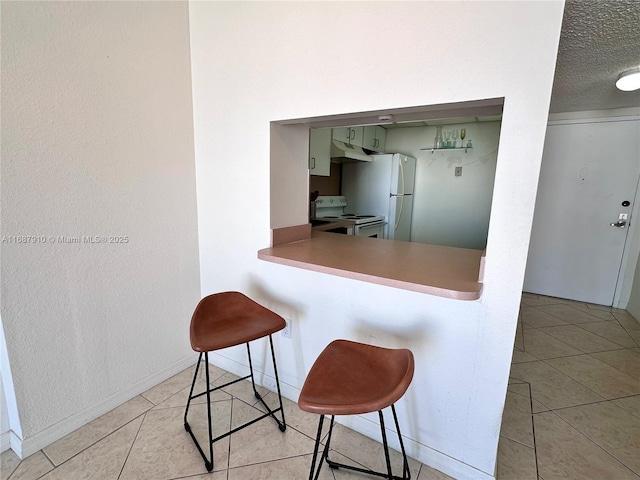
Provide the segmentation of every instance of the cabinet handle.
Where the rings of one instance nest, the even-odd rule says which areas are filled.
[[[377,148],[379,145],[379,141],[378,139],[374,139],[374,148]]]
[[[355,129],[350,129],[349,138],[351,140],[353,140],[355,137]]]
[[[311,164],[310,168],[311,170],[315,169],[315,157],[311,157]]]

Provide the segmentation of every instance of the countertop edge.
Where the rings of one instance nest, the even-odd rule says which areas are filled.
[[[324,265],[314,263],[310,263],[274,255],[268,253],[273,248],[266,248],[258,251],[258,259],[274,263],[318,272],[367,282],[416,292],[428,294],[445,298],[468,301],[477,300],[481,297],[482,289],[482,283],[478,282],[479,290],[465,291],[448,289],[429,285],[410,282],[341,269]]]

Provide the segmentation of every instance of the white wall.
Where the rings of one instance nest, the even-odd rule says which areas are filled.
[[[26,235],[43,236],[47,243],[2,243],[2,317],[23,433],[22,454],[28,454],[76,427],[195,361],[188,340],[188,326],[192,311],[199,298],[199,275],[188,17],[188,4],[175,2],[2,2],[2,237]],[[63,244],[54,239],[58,236],[128,236],[127,243]]]
[[[401,153],[417,158],[412,222],[411,241],[432,244],[452,246],[463,248],[482,249],[486,247],[499,141],[500,122],[480,122],[466,124],[444,125],[443,131],[448,132],[454,129],[466,128],[465,145],[470,139],[474,148],[467,150],[436,151],[432,153],[420,149],[432,146],[437,127],[421,127],[389,129],[387,135],[387,151]],[[456,167],[462,167],[462,176],[456,177],[454,173]]]
[[[401,422],[411,454],[457,478],[492,478],[530,232],[564,2],[528,2],[466,2],[462,9],[449,2],[191,2],[190,13],[202,293],[240,289],[292,321],[292,340],[277,337],[280,371],[286,394],[294,399],[312,362],[327,343],[339,336],[391,346],[409,346],[416,357],[416,376],[405,398],[399,404]],[[256,251],[269,245],[270,226],[281,227],[306,223],[308,193],[307,132],[303,126],[269,128],[272,121],[503,97],[505,102],[488,240],[484,289],[481,301],[459,302],[258,261]],[[240,348],[217,357],[215,361],[226,366],[247,363]],[[355,420],[354,426],[363,431],[373,422]]]

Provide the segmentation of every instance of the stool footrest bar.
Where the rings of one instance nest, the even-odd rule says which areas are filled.
[[[194,395],[190,396],[189,399],[191,400],[207,394],[207,393],[211,393],[228,386],[247,379],[251,378],[251,375],[247,375],[247,376],[239,378],[235,380],[229,382],[223,385],[218,386]]]
[[[284,413],[282,406],[274,410],[273,410],[268,406],[261,395],[256,391],[255,394],[256,398],[260,401],[267,411],[266,416],[271,416],[275,420],[279,427],[281,431],[285,431],[286,427],[285,423],[281,421],[275,416],[275,412],[281,411]]]
[[[269,341],[271,349],[271,353],[276,381],[279,406],[273,409],[268,406],[262,397],[257,391],[253,375],[253,370],[250,351],[248,342],[246,343],[249,362],[250,374],[246,376],[236,379],[214,388],[210,388],[208,352],[201,352],[196,367],[184,415],[184,428],[189,434],[204,461],[207,471],[211,472],[213,469],[213,443],[222,439],[267,417],[272,417],[277,424],[281,432],[286,431],[286,424],[283,404],[280,390],[274,349],[271,335],[269,335]],[[250,378],[255,396],[262,404],[267,411],[259,416],[214,438],[212,432],[211,393],[233,384],[249,379]],[[207,412],[209,455],[207,455],[195,436],[187,419],[190,406],[192,399],[207,395]],[[196,382],[201,361],[204,355],[204,362],[207,390],[194,395],[193,392]],[[276,417],[276,412],[280,412],[281,420]]]
[[[333,461],[326,457],[326,461],[330,468],[336,469],[341,468],[351,470],[358,472],[376,476],[388,479],[389,478],[388,474],[358,467],[339,463]],[[410,477],[400,477],[395,475],[391,477],[394,480],[410,480]]]
[[[268,412],[256,418],[225,433],[220,435],[210,441],[214,443],[234,433],[255,423],[267,417],[272,416],[280,426],[282,423],[275,417],[274,413],[280,411],[280,408]]]

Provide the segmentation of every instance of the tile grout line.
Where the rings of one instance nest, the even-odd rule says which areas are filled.
[[[615,370],[621,374],[633,379],[637,381],[637,378],[629,374],[606,362],[595,357],[590,353],[584,353],[584,355],[588,355],[590,357],[594,360],[603,364]],[[567,374],[557,369],[556,369],[573,380],[587,388],[603,398],[603,396],[578,380]],[[562,358],[577,357],[582,355],[571,355],[571,356],[551,358],[545,360],[554,360],[558,358]],[[612,400],[620,397],[615,397],[611,399],[604,397],[607,400]],[[546,364],[553,368],[555,368],[547,362],[545,361]],[[640,390],[638,393],[632,394],[629,396],[640,394]],[[591,352],[594,353],[603,353],[601,352]],[[618,351],[617,349],[613,351]]]
[[[607,399],[586,385],[574,378],[558,369],[544,360],[542,360],[546,365],[575,382],[587,389],[596,395],[603,398],[604,400],[608,400]],[[576,357],[582,355],[572,355],[572,356]],[[559,358],[568,358],[566,357],[556,357]],[[585,354],[583,355],[587,355],[591,356],[589,354]],[[552,359],[547,359],[550,360],[554,360]],[[596,360],[598,359],[593,358]]]
[[[45,458],[55,467],[50,470],[44,473],[35,479],[37,480],[43,477],[51,472],[57,468],[54,463],[50,461],[46,455],[45,454]],[[7,480],[11,480],[21,464],[22,464],[24,460],[21,460],[16,467],[11,473],[7,479]]]
[[[624,463],[590,437],[586,434],[581,431],[576,427],[575,427],[563,418],[554,412],[551,412],[561,421],[577,432],[590,442],[601,450],[613,459],[632,473],[637,476],[639,475]]]
[[[589,323],[585,323],[569,325],[563,325],[547,327],[539,327],[542,328],[555,328],[567,326],[573,326],[582,330],[585,332],[598,337],[604,340],[619,346],[619,348],[614,348],[606,350],[601,351],[612,351],[622,349],[630,348],[632,347],[627,347],[617,342],[597,333],[592,332],[582,327],[582,325],[587,325],[593,323],[603,323],[601,322],[591,322]],[[633,340],[629,335],[629,339],[633,341]],[[558,340],[563,341],[555,337],[553,337]],[[596,352],[589,352],[592,353],[598,353]],[[552,336],[550,333],[546,333]]]
[[[630,415],[636,417],[632,413],[617,405],[611,401],[623,398],[629,398],[637,396],[637,394],[634,394],[612,399],[605,398],[600,401],[572,406],[563,407],[555,409],[549,409],[548,412],[552,412],[555,416],[559,418],[577,432],[599,448],[621,465],[633,473],[637,475],[633,470],[624,463],[618,459],[585,434],[578,429],[574,427],[559,416],[556,412],[564,409],[580,407],[586,405],[596,404],[608,402]],[[621,325],[617,317],[611,312],[614,320],[609,320],[599,319],[593,322],[584,322],[576,324],[571,324],[585,331],[619,346],[619,343],[603,336],[597,333],[592,332],[581,326],[587,323],[595,323],[605,321],[615,321],[617,326],[621,328],[624,333],[629,337],[634,344],[638,343],[629,333],[629,331]],[[587,355],[593,359],[602,363],[614,369],[619,372],[635,378],[622,370],[599,359],[592,354],[624,350],[629,350],[635,347],[628,347],[621,345],[620,349],[614,349],[597,352],[583,352],[582,354],[553,357],[558,358],[577,357],[583,355]],[[533,421],[533,415],[537,415],[544,412],[533,413],[533,402],[534,398],[531,390],[531,386],[530,382],[526,382],[528,385],[530,396],[530,402],[532,425],[537,479],[543,480],[539,470],[537,448],[535,430],[535,424]],[[559,370],[549,363],[547,360],[552,360],[554,358],[540,359],[545,364],[591,391],[597,395],[602,396],[571,376]],[[547,332],[542,332],[547,334],[559,342],[566,343]],[[525,330],[523,325],[522,333],[524,340]],[[532,361],[527,362],[517,362],[520,363],[532,363]],[[575,350],[583,351],[579,347]],[[525,346],[524,352],[528,353]],[[564,321],[562,318],[556,317],[560,320]],[[536,327],[540,329],[545,327]],[[512,366],[515,364],[512,361]]]
[[[118,475],[118,480],[119,480],[122,475],[123,472],[129,458],[131,452],[135,444],[141,429],[142,429],[143,424],[147,414],[150,410],[149,410],[143,414],[143,418],[130,446],[127,452],[127,454],[123,463],[119,474]]]
[[[582,327],[583,323],[574,325],[584,331],[592,334],[616,345],[620,345],[621,348],[606,350],[599,352],[584,352],[583,354],[589,355],[592,359],[600,360],[591,354],[598,353],[625,350],[631,349],[618,343],[597,333],[592,332]],[[535,429],[535,425],[533,421],[533,396],[531,390],[531,385],[527,381],[530,395],[530,402],[532,425],[533,436],[536,465],[536,471],[538,478],[542,478],[539,471],[538,459],[536,443]],[[630,468],[595,442],[577,429],[574,429],[582,435],[589,439],[589,440],[600,448],[622,465],[633,472]],[[629,334],[627,330],[621,325],[616,317],[612,313],[613,319],[616,323],[631,340],[633,343],[637,343]],[[560,371],[559,372],[575,381],[591,391],[593,390],[569,375],[568,375]],[[549,335],[556,340],[566,344],[563,340],[557,338],[549,332],[542,332]],[[615,369],[621,373],[626,373],[616,367],[605,362],[601,361],[603,363]],[[610,399],[605,399],[598,402],[589,402],[592,404],[607,402],[612,403]],[[551,358],[548,359],[542,359],[544,363],[552,368],[557,369],[544,360],[551,360]],[[558,358],[564,358],[573,356],[576,357],[581,355],[570,355],[562,357],[555,357]],[[522,330],[523,338],[524,341],[525,329],[523,326]],[[549,411],[554,412],[554,415],[558,416],[554,411],[562,409],[552,409]],[[626,413],[630,413],[620,407],[618,407]],[[598,320],[593,322],[586,322],[589,323],[598,323]],[[562,407],[565,408],[575,408],[576,406],[571,407]],[[606,321],[608,320],[599,319],[599,321]],[[529,353],[524,347],[524,352]],[[532,363],[530,362],[517,362],[520,363]],[[579,348],[576,348],[576,350],[583,351]],[[574,428],[574,427],[569,424],[570,427]],[[598,395],[598,392],[593,392]],[[538,328],[544,328],[543,326]],[[514,393],[518,394],[515,392],[510,392]]]
[[[622,325],[616,320],[618,324],[632,340],[636,346],[634,347],[628,347],[631,348],[639,348],[640,346],[640,344],[629,334],[629,330]]]
[[[563,316],[558,316],[561,314],[552,314],[541,311],[559,321],[568,322],[560,325],[550,325],[547,327],[559,327],[563,326],[578,325],[603,322],[606,321],[613,321],[614,319],[605,320],[587,313],[585,314],[592,317],[592,319],[588,319],[584,317],[579,317],[580,319],[579,321],[573,320],[568,320]],[[585,313],[584,311],[580,313]],[[580,312],[579,310],[576,311]]]
[[[105,435],[100,438],[81,450],[76,453],[62,462],[58,466],[53,462],[44,451],[45,450],[40,450],[51,464],[55,467],[54,468],[40,476],[35,480],[37,480],[43,477],[61,467],[71,460],[75,458],[88,450],[118,431],[125,427],[129,424],[137,419],[141,416],[145,416],[150,410],[148,410],[128,421],[124,424]]]
[[[228,445],[227,460],[226,475],[228,480],[229,474],[231,467],[231,453],[232,439],[233,441],[232,435],[228,435]],[[231,431],[233,423],[234,405],[236,400],[240,400],[238,398],[230,394],[231,396],[231,401],[229,419],[228,426],[229,424],[229,431]],[[222,390],[229,394],[230,393],[223,389]],[[213,458],[212,461],[213,464]]]
[[[572,356],[576,356],[582,354],[587,354],[587,352],[585,352],[579,348],[571,345],[563,340],[560,339],[556,337],[549,333],[542,331],[541,333],[553,339],[554,340],[563,344],[570,348],[578,351],[582,353],[576,354],[562,355],[558,357],[553,357],[547,359],[556,358],[560,358]],[[543,328],[554,328],[552,327],[541,327],[537,329],[540,330]],[[540,359],[543,360],[545,359]]]
[[[53,465],[53,469],[57,468],[57,467],[55,463],[49,456],[44,449],[42,449],[40,450],[48,461]]]
[[[599,361],[605,364],[623,374],[635,379],[635,380],[640,381],[640,378],[630,374],[620,369],[614,365],[612,365],[607,362],[596,357],[592,357]],[[595,353],[607,353],[605,352],[592,352]],[[631,350],[631,348],[627,348],[623,350]],[[631,352],[632,356],[635,352]],[[614,351],[621,351],[619,350],[611,350]],[[610,352],[612,351],[608,351],[606,352]]]
[[[522,313],[522,309],[520,306],[519,313],[519,321],[521,329],[522,341],[522,352],[527,354],[526,349],[526,340],[525,335],[524,320],[524,316]]]
[[[521,441],[516,440],[505,435],[500,435],[500,439],[501,438],[505,439],[522,446],[533,450],[535,449],[535,443],[534,441],[534,446],[528,445],[524,443]],[[528,415],[531,416],[532,414]]]
[[[577,327],[580,328],[585,331],[592,334],[611,342],[621,346],[621,348],[635,348],[633,347],[627,347],[621,344],[614,340],[612,340],[597,333],[592,332],[582,327],[582,325],[586,325],[592,323],[590,322],[591,323],[576,324]],[[629,335],[626,329],[615,320],[612,320],[616,322],[618,326],[622,329],[627,336],[632,342],[636,343],[634,339]],[[591,322],[594,323],[602,323],[600,322]]]
[[[554,357],[538,360],[543,362],[550,367],[593,392],[595,394],[602,397],[603,396],[594,391],[589,387],[581,382],[566,374],[547,362],[546,360],[551,360],[559,358],[577,357],[584,355],[588,355],[598,361],[600,360],[595,357],[592,357],[590,353],[584,352],[581,354],[561,356],[559,357]],[[570,408],[578,406],[596,403],[600,403],[604,401],[614,400],[619,398],[609,399],[603,397],[603,400],[596,402],[590,402],[586,404],[579,404],[571,406],[566,407],[562,407],[559,409],[566,408]],[[613,366],[601,361],[601,362],[615,369],[621,373],[625,373]],[[629,348],[620,348],[622,349],[610,350],[611,351],[626,350]],[[518,364],[523,363],[532,363],[535,361],[530,361],[526,362],[518,362]],[[553,338],[563,343],[562,340],[557,339],[551,335],[548,335]],[[549,411],[560,410],[558,409],[552,409],[548,407]],[[530,388],[530,382],[522,381],[528,384]],[[533,404],[531,410],[533,416]],[[533,400],[533,396],[531,394],[531,401]],[[528,353],[525,348],[525,353]],[[599,352],[591,352],[594,353],[601,353]],[[523,330],[523,337],[524,335],[524,328]],[[621,398],[627,398],[625,397],[618,397]],[[634,394],[629,396],[635,396]]]
[[[555,408],[547,410],[551,412],[556,412],[568,409],[575,408],[584,407],[588,406],[595,405],[607,402],[612,402],[612,400],[618,400],[618,398],[614,398],[616,399],[606,399],[598,401],[584,403]],[[622,397],[625,398],[629,398],[627,397]],[[542,412],[537,412],[540,413],[544,413]]]
[[[530,407],[531,417],[530,416],[532,430],[534,455],[536,467],[536,476],[538,477],[540,476],[539,469],[538,461],[537,446],[535,431],[534,415],[533,410],[533,397],[530,383],[527,383],[528,388],[529,392]]]

